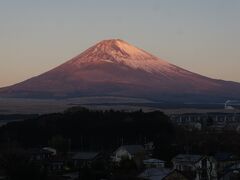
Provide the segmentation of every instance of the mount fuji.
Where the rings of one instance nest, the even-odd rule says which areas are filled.
[[[56,98],[94,97],[99,97],[103,96],[116,97],[142,98],[157,101],[195,102],[223,102],[229,99],[240,99],[240,83],[213,79],[189,71],[172,64],[157,57],[122,40],[116,39],[110,40],[103,40],[67,62],[47,72],[40,75],[14,85],[8,87],[0,88],[0,97],[29,98],[47,98],[51,99]]]

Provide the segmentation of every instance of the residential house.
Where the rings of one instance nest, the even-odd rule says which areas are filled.
[[[230,131],[240,133],[240,124],[238,123],[228,123],[224,128],[225,131]]]
[[[165,166],[165,161],[157,159],[147,159],[143,160],[143,163],[146,168],[164,168]]]
[[[33,161],[46,161],[52,158],[53,154],[53,153],[47,150],[40,148],[35,148],[31,149],[28,151],[30,156],[30,159]]]
[[[123,159],[130,159],[130,160],[135,158],[136,157],[144,158],[145,154],[145,150],[143,146],[139,145],[124,145],[120,147],[114,152],[114,153],[112,157],[112,160],[115,162],[119,162]]]
[[[50,160],[45,164],[47,165],[45,165],[48,170],[48,171],[53,172],[61,172],[65,170],[64,168],[66,163],[65,159],[57,157],[55,158],[54,158]]]
[[[178,155],[172,159],[173,167],[173,169],[175,169],[181,172],[182,172],[189,177],[190,177],[195,180],[204,180],[217,179],[216,167],[215,162],[211,160],[212,159],[206,156],[198,155],[184,154],[180,154]]]
[[[138,176],[138,178],[146,180],[192,180],[192,179],[183,174],[181,171],[175,170],[170,170],[165,168],[161,169],[155,168],[149,168],[151,169],[147,169],[142,173]]]
[[[43,147],[42,150],[47,151],[51,153],[52,153],[53,156],[56,156],[57,154],[57,150],[53,148],[49,147]]]
[[[120,162],[125,159],[133,160],[138,169],[143,167],[143,160],[144,160],[146,156],[146,152],[143,146],[141,145],[124,145],[120,147],[114,152],[112,157],[111,157],[113,162],[117,164],[115,165],[120,165]]]
[[[238,164],[235,164],[231,166],[226,168],[221,175],[220,174],[219,180],[239,180],[240,178],[240,163],[236,163]]]
[[[144,146],[145,151],[150,152],[150,153],[155,149],[154,144],[154,142],[147,142],[149,143],[145,143]]]
[[[86,166],[91,167],[92,163],[97,160],[101,158],[101,153],[97,152],[77,152],[73,153],[72,159],[75,167],[84,167]]]
[[[180,171],[176,170],[175,170],[171,172],[161,179],[162,180],[191,180],[191,178],[190,178],[185,175]]]
[[[145,170],[137,177],[141,179],[154,180],[161,180],[168,175],[171,171],[171,170],[163,168],[162,169],[156,168],[150,168]]]
[[[224,170],[228,167],[232,166],[232,165],[240,163],[240,161],[239,157],[234,155],[235,154],[230,153],[222,152],[220,153],[216,153],[214,156],[214,158],[217,162],[217,170],[220,175],[224,173]]]
[[[79,172],[70,172],[72,173],[63,174],[62,177],[63,179],[68,180],[75,180],[79,179]]]

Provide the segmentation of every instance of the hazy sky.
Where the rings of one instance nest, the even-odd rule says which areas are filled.
[[[215,78],[229,80],[240,81],[240,0],[0,0],[0,86],[6,86],[26,79],[46,71],[62,63],[103,39],[119,38],[148,51],[172,63],[192,71]]]

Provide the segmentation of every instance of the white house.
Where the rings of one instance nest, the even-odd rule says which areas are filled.
[[[53,156],[57,155],[57,150],[53,148],[49,147],[43,147],[42,149],[51,153],[52,153]]]
[[[133,159],[138,156],[141,157],[139,156],[143,157],[145,154],[145,150],[143,146],[139,145],[122,145],[124,146],[120,146],[113,154],[112,159],[114,162],[119,162],[123,159],[131,159],[129,160]]]

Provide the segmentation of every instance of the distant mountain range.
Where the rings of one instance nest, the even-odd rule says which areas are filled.
[[[188,71],[152,55],[145,51],[133,46],[122,40],[116,39],[105,40],[98,43],[72,59],[61,65],[47,72],[40,75],[14,85],[0,89],[0,97],[43,98],[47,98],[51,99],[56,98],[94,97],[99,97],[103,96],[116,97],[143,98],[155,101],[196,103],[199,102],[224,102],[230,99],[240,99],[240,83],[213,79]]]

